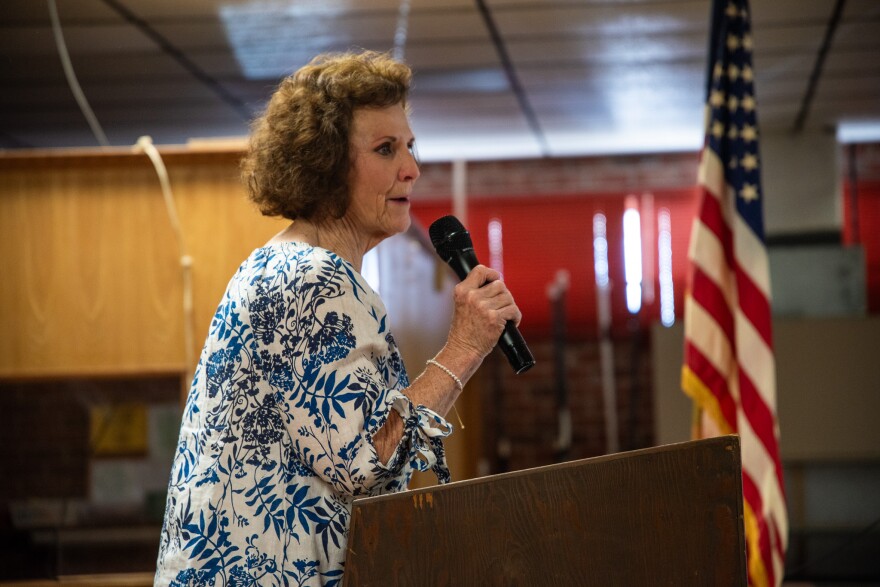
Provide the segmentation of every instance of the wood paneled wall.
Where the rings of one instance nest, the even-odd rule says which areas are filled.
[[[104,152],[0,154],[0,331],[0,380],[173,373],[182,375],[195,365],[185,365],[182,288],[179,247],[169,221],[156,172],[146,156],[125,151]],[[247,199],[238,174],[239,152],[196,152],[165,149],[161,151],[167,167],[188,252],[193,259],[194,338],[192,356],[197,359],[214,312],[231,276],[248,254],[285,226],[288,221],[263,217]],[[434,276],[435,257],[412,238],[396,237],[380,246],[384,298],[412,380],[423,370],[425,361],[439,350],[445,340],[451,313],[451,284]],[[458,430],[446,447],[456,479],[475,476],[479,457],[481,377],[475,377],[458,406],[468,430]],[[433,484],[433,475],[416,478],[414,486]],[[182,379],[184,394],[190,383]]]
[[[0,255],[4,263],[0,287],[0,377],[7,378],[184,371],[182,281],[178,244],[171,228],[156,173],[145,155],[122,153],[55,154],[0,157]],[[261,216],[245,197],[238,178],[236,153],[197,154],[174,152],[164,154],[187,248],[193,259],[195,357],[199,350],[212,315],[229,278],[248,253],[280,229],[285,222]]]

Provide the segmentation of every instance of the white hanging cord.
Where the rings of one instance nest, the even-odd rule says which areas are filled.
[[[170,223],[179,247],[180,261],[183,289],[183,305],[184,355],[186,379],[184,383],[188,386],[192,379],[194,368],[194,327],[193,304],[192,268],[193,258],[187,253],[184,239],[169,181],[167,170],[161,157],[150,136],[143,136],[138,139],[135,147],[143,151],[151,160],[158,176]]]
[[[55,0],[48,0],[49,12],[56,44],[67,81],[74,96],[96,139],[101,146],[109,146],[109,142],[100,124],[94,114],[79,84],[72,66],[63,35],[56,5]]]
[[[393,58],[398,61],[402,61],[404,57],[404,51],[407,38],[410,7],[410,0],[401,0],[398,16],[398,20],[394,38]]]

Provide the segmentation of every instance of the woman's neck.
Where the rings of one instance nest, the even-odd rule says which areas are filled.
[[[343,218],[338,220],[318,224],[307,220],[299,219],[295,220],[285,229],[274,236],[267,244],[296,241],[323,248],[332,252],[349,262],[359,272],[361,271],[363,256],[378,243],[372,242],[357,230]]]

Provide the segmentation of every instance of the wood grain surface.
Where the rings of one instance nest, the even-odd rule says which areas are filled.
[[[600,457],[381,497],[358,500],[354,503],[344,585],[618,585],[623,586],[746,585],[746,570],[742,506],[741,469],[738,437],[728,436]]]

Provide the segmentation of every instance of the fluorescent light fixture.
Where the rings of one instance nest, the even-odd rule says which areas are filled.
[[[701,128],[675,127],[676,128],[635,131],[623,129],[619,132],[548,132],[547,137],[553,156],[598,155],[699,151],[703,142],[703,132]]]
[[[532,135],[527,132],[516,134],[487,134],[476,132],[472,135],[463,136],[459,134],[452,136],[444,136],[436,134],[421,133],[416,129],[419,158],[424,162],[464,160],[470,161],[485,160],[529,158],[537,158],[542,156],[540,147]]]
[[[625,271],[627,307],[630,313],[635,314],[640,311],[642,299],[642,253],[640,219],[639,211],[632,206],[624,211],[623,220],[624,246],[624,265]]]
[[[669,210],[665,208],[661,208],[658,213],[658,247],[659,269],[660,301],[660,311],[661,323],[666,327],[672,326],[675,321],[673,280],[672,269],[671,224],[671,218]]]
[[[595,277],[597,288],[608,288],[610,283],[609,278],[608,250],[606,227],[607,221],[605,215],[601,213],[596,213],[593,218],[593,239],[594,267]]]
[[[503,264],[502,221],[498,218],[492,218],[488,224],[488,229],[490,256],[490,267],[501,273],[503,278],[504,269]]]
[[[837,140],[841,143],[850,143],[875,142],[880,141],[880,121],[855,121],[851,122],[842,122],[837,125]]]
[[[248,2],[227,2],[220,6],[219,12],[228,40],[244,76],[252,80],[266,79],[271,80],[290,74],[319,53],[348,47],[354,41],[350,34],[340,30],[337,24],[338,19],[353,8],[352,0],[253,0]],[[389,44],[393,40],[389,34]]]

